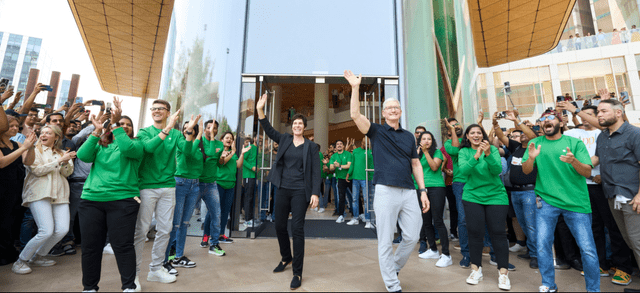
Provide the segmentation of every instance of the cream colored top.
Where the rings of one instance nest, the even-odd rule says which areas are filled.
[[[70,176],[73,171],[73,163],[70,159],[68,164],[60,165],[57,160],[62,156],[60,154],[53,152],[51,148],[44,146],[37,146],[35,152],[35,159],[33,164],[26,167],[27,174],[25,179],[22,197],[23,199],[23,206],[28,207],[31,202],[49,198],[52,204],[68,204],[70,191],[68,182],[66,177]]]

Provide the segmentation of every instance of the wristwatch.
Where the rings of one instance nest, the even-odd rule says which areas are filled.
[[[120,126],[120,125],[117,121],[115,124],[114,122],[111,126],[112,130],[113,129]]]
[[[427,193],[427,189],[425,188],[421,189],[419,189],[420,194],[423,190],[426,194]]]
[[[575,112],[574,110],[574,115],[577,115],[581,110],[578,108],[576,108]]]

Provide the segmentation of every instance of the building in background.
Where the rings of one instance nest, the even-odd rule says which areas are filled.
[[[67,100],[69,93],[70,86],[71,82],[70,80],[63,80],[60,85],[60,89],[57,98],[57,107],[55,108],[59,108],[62,107]]]
[[[44,62],[40,61],[42,45],[42,39],[4,32],[0,32],[0,53],[3,57],[0,66],[0,78],[8,78],[17,91],[24,91],[28,78],[30,68],[37,68],[41,69],[38,64],[44,65]]]

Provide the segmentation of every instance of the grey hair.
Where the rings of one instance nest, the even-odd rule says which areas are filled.
[[[612,109],[615,110],[619,110],[623,112],[624,114],[624,108],[623,104],[619,101],[614,99],[609,99],[605,100],[602,100],[601,103],[603,103],[610,104]]]
[[[386,109],[388,104],[388,103],[394,101],[399,103],[397,104],[400,104],[399,100],[398,100],[395,98],[387,98],[383,103],[383,109]]]

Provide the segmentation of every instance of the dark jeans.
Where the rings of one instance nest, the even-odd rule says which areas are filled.
[[[344,215],[345,213],[346,196],[347,188],[348,188],[350,184],[344,179],[337,179],[338,181],[338,191],[339,195],[338,206],[338,215]]]
[[[304,189],[291,190],[293,189],[278,188],[276,195],[277,198],[274,212],[276,216],[275,221],[275,227],[281,255],[281,262],[287,262],[292,261],[293,275],[302,276],[304,257],[304,250],[305,242],[304,229],[305,215],[309,202],[307,201]],[[292,256],[288,230],[287,225],[289,212],[293,215],[291,224],[293,240],[293,258]]]
[[[26,245],[35,234],[35,227],[36,229],[35,221],[32,214],[30,209],[27,208],[25,212],[21,223],[19,241],[20,241],[20,245],[23,249]]]
[[[509,250],[508,242],[505,228],[507,215],[509,209],[509,205],[483,205],[462,200],[466,215],[469,240],[469,247],[471,263],[478,266],[482,266],[482,251],[484,246],[485,226],[487,227],[498,265],[498,269],[504,268],[508,268]]]
[[[22,187],[16,184],[12,184],[9,186],[2,186],[3,190],[0,191],[0,265],[4,265],[12,263],[18,259],[18,253],[14,246],[14,237],[15,233],[12,230],[18,214],[21,210],[21,206],[22,200],[21,195]]]
[[[218,184],[217,186],[219,191],[220,203],[221,212],[220,217],[220,235],[224,235],[226,226],[227,226],[228,220],[231,210],[235,193],[235,188],[225,189]]]
[[[453,189],[452,185],[449,185],[445,187],[446,194],[446,198],[449,205],[450,217],[450,233],[454,235],[456,237],[458,237],[458,212],[456,204],[455,194],[453,193]]]
[[[606,264],[606,245],[605,226],[608,230],[611,241],[611,249],[612,253],[611,257],[613,266],[631,275],[633,266],[631,258],[633,253],[624,240],[620,231],[614,219],[607,200],[605,196],[601,185],[595,185],[589,184],[588,187],[592,211],[592,226],[593,234],[599,261],[600,267],[606,270],[608,268]]]
[[[69,231],[65,237],[59,243],[65,243],[69,241],[73,241],[75,237],[74,233],[74,229],[75,219],[78,212],[78,208],[83,188],[85,182],[69,182],[70,195],[69,198],[70,220]]]
[[[117,201],[103,202],[92,201],[81,199],[78,210],[80,227],[83,237],[81,245],[82,251],[82,281],[84,290],[98,290],[101,272],[101,264],[107,233],[114,252],[122,284],[122,289],[135,289],[136,265],[136,257],[134,245],[134,236],[138,212],[140,205],[132,198]]]
[[[420,241],[428,240],[428,243],[431,250],[437,251],[436,239],[435,235],[434,224],[439,233],[442,246],[442,254],[450,255],[449,248],[449,240],[445,224],[444,225],[443,217],[445,202],[446,191],[444,187],[428,187],[428,198],[430,202],[430,210],[426,213],[422,213],[423,223],[420,235]],[[418,198],[420,198],[420,192],[418,192]]]
[[[244,217],[245,221],[253,220],[254,216],[254,211],[255,201],[254,192],[256,188],[256,178],[244,178],[243,181],[244,186],[243,186],[242,190],[244,197]]]

